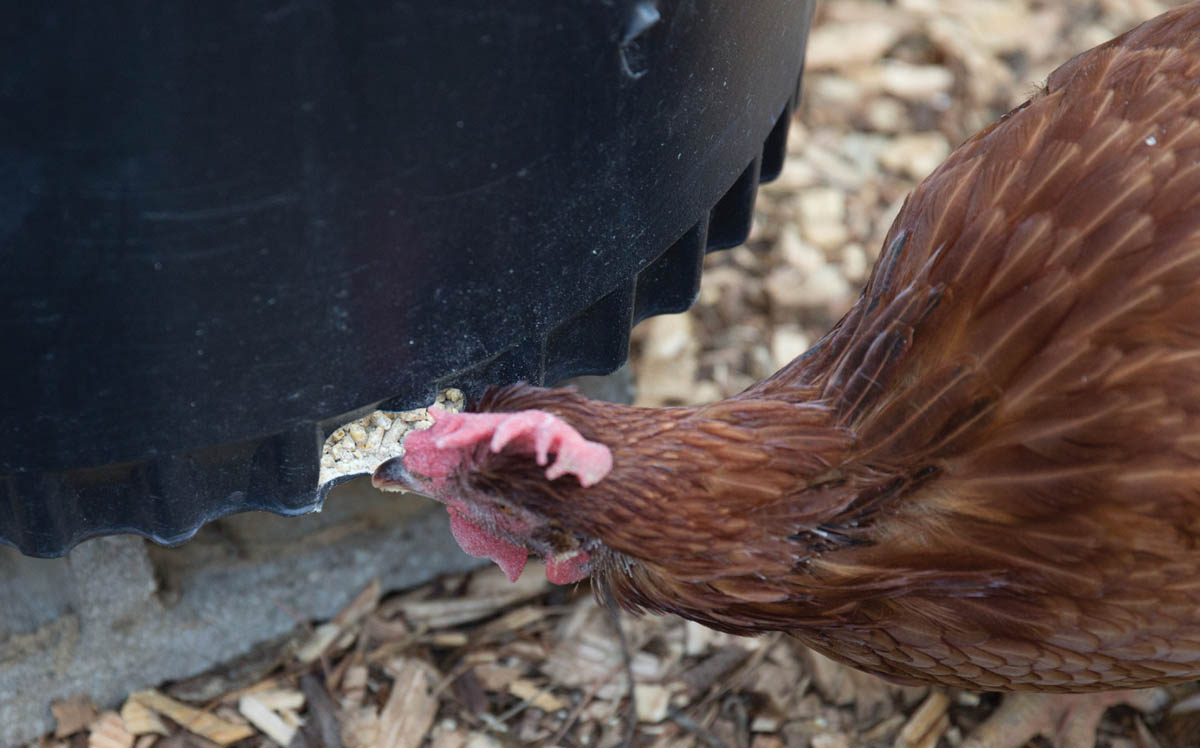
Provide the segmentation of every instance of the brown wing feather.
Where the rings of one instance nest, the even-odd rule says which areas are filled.
[[[870,541],[825,554],[813,563],[816,575],[832,586],[902,573],[931,575],[907,594],[863,599],[840,624],[800,633],[816,648],[894,677],[927,678],[964,686],[1077,690],[1200,677],[1200,451],[1200,44],[1200,6],[1191,4],[1063,65],[1034,100],[964,145],[910,196],[892,228],[887,247],[858,305],[807,359],[780,373],[816,389],[859,440],[839,470],[869,487],[878,477],[929,465],[938,473],[879,508],[872,522],[843,530]],[[994,586],[971,596],[937,595],[940,571],[949,579],[974,571]],[[971,630],[973,644],[953,643],[946,631]],[[937,297],[931,312],[912,301]]]

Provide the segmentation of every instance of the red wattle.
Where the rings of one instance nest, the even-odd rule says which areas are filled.
[[[520,576],[525,566],[528,554],[525,549],[492,534],[473,522],[464,515],[459,507],[451,505],[447,507],[450,517],[450,529],[456,541],[464,552],[475,557],[485,557],[495,562],[501,569],[509,580],[515,582]]]

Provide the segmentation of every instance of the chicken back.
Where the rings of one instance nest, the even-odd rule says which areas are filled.
[[[422,491],[447,503],[477,555],[507,554],[510,571],[530,550],[549,559],[557,582],[591,576],[629,610],[674,613],[732,633],[786,630],[820,652],[887,678],[997,690],[1081,691],[1136,687],[1200,678],[1200,3],[1171,11],[1062,65],[1032,99],[962,145],[911,194],[897,218],[862,296],[844,318],[806,354],[735,398],[700,407],[649,409],[591,401],[571,391],[517,386],[491,391],[474,409],[487,415],[443,416],[405,455],[378,468],[376,485]]]

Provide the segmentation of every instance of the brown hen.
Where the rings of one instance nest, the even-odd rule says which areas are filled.
[[[1200,3],[1165,14],[1062,65],[1032,99],[962,145],[911,194],[890,231],[882,256],[857,304],[812,350],[737,397],[702,407],[647,409],[590,401],[570,391],[517,386],[491,392],[466,416],[441,415],[433,429],[410,438],[406,456],[379,467],[376,485],[415,489],[448,503],[460,544],[518,574],[528,551],[547,557],[553,581],[570,582],[589,574],[629,611],[671,612],[731,633],[785,630],[830,657],[894,680],[994,690],[1083,691],[1138,688],[1200,678]]]

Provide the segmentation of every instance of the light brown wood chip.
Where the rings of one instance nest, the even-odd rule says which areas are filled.
[[[127,729],[134,736],[148,734],[168,735],[169,731],[159,716],[141,703],[129,698],[122,707],[120,713]]]
[[[51,710],[56,722],[55,736],[60,738],[65,737],[81,731],[92,723],[97,717],[98,713],[95,706],[87,695],[80,694],[62,701],[51,702]]]
[[[122,717],[114,711],[103,712],[90,727],[87,744],[89,748],[132,748],[134,741],[134,737],[128,730]]]
[[[933,690],[921,705],[912,715],[896,739],[895,745],[899,748],[934,748],[949,725],[948,710],[950,699],[943,690]]]
[[[417,660],[409,658],[398,658],[390,663],[387,669],[395,675],[392,691],[385,706],[380,714],[380,729],[378,745],[390,748],[418,748],[432,726],[439,703],[432,693],[436,679],[429,666]]]
[[[130,698],[140,703],[144,706],[176,722],[187,731],[205,738],[223,746],[229,745],[255,734],[255,730],[249,726],[233,723],[177,701],[155,690],[144,690],[133,693]]]
[[[296,728],[289,724],[261,700],[258,694],[245,694],[238,700],[238,711],[253,725],[259,730],[280,745],[285,746],[290,743],[296,732]]]
[[[527,679],[519,678],[510,682],[507,687],[510,694],[524,701],[528,701],[531,706],[547,712],[552,712],[567,708],[567,703],[553,694],[546,688],[542,687]]]

